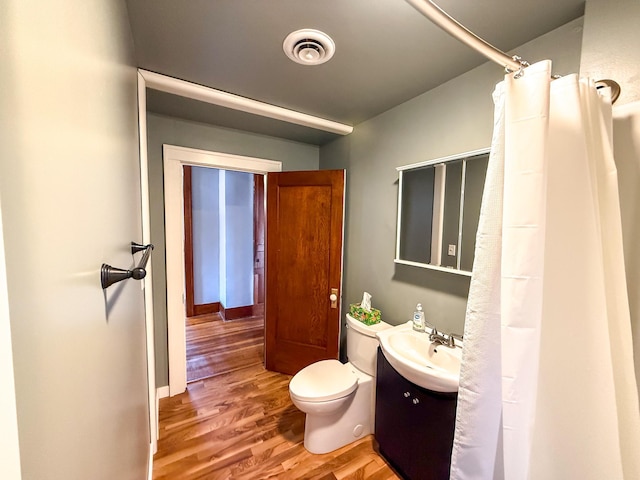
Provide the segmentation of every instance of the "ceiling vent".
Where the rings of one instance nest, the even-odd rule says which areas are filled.
[[[291,33],[286,37],[283,43],[283,50],[288,57],[295,62],[304,65],[318,65],[326,62],[331,59],[335,51],[335,44],[331,38],[321,31],[310,29],[303,29]]]

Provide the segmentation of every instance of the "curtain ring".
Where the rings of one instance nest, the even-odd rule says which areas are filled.
[[[515,61],[518,62],[520,66],[519,67],[518,71],[514,73],[514,78],[517,79],[521,78],[524,74],[524,69],[530,65],[527,61],[523,60],[520,56],[516,55],[515,55],[511,58]],[[515,72],[507,66],[505,66],[505,70],[506,74],[509,74]]]
[[[614,104],[619,97],[621,92],[621,88],[619,84],[615,81],[610,79],[602,79],[604,80],[599,80],[595,82],[595,86],[598,90],[602,88],[609,87],[611,90],[611,103]]]

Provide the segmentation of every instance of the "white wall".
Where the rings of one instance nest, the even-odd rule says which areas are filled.
[[[635,101],[614,109],[614,154],[618,172],[621,206],[621,210],[625,263],[627,278],[635,356],[636,377],[640,395],[640,257],[637,252],[640,244],[640,101]]]
[[[223,212],[221,216],[223,227],[220,254],[224,258],[221,262],[220,283],[224,285],[221,290],[221,302],[226,309],[244,306],[253,305],[253,187],[254,183],[253,174],[233,171],[221,171],[220,175],[224,182],[221,200]]]
[[[614,153],[618,172],[620,192],[624,247],[634,344],[637,381],[640,390],[640,262],[637,250],[640,243],[640,138],[640,3],[636,0],[587,0],[585,15],[585,26],[580,70],[582,75],[589,76],[595,80],[607,78],[617,81],[621,87],[621,94],[614,108],[615,115],[614,128]]]
[[[222,306],[226,302],[227,294],[227,285],[225,279],[227,268],[226,244],[227,212],[225,207],[226,203],[226,171],[219,171],[219,186],[218,190],[219,194],[219,224],[220,254],[219,259],[220,270],[219,272],[220,298]]]
[[[192,217],[193,240],[194,303],[198,305],[220,302],[220,230],[219,207],[219,169],[192,167]]]
[[[22,474],[24,480],[124,480],[145,479],[149,439],[143,298],[139,283],[131,280],[110,288],[105,296],[100,286],[99,271],[102,261],[124,268],[134,264],[127,244],[141,236],[139,169],[137,131],[137,77],[133,57],[133,46],[124,2],[109,0],[60,0],[52,3],[33,0],[6,0],[0,3],[1,76],[0,103],[0,182]]]
[[[582,53],[580,63],[580,74],[595,80],[604,79],[612,79],[619,83],[622,88],[620,97],[616,105],[623,105],[640,99],[640,2],[636,0],[587,0],[586,4]]]

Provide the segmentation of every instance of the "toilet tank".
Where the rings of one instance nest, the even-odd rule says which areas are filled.
[[[377,348],[379,343],[375,333],[392,327],[383,321],[373,325],[367,325],[353,318],[351,315],[347,314],[347,356],[349,362],[361,371],[371,376],[375,376],[377,353]]]

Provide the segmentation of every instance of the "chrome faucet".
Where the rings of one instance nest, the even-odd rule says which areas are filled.
[[[445,336],[447,335],[443,334],[440,334],[434,326],[432,329],[431,333],[429,335],[429,340],[434,343],[446,346],[449,346],[450,339]]]
[[[429,336],[430,341],[436,344],[447,346],[452,348],[455,347],[455,339],[463,340],[463,337],[452,333],[447,335],[443,333],[441,335],[434,326]]]

